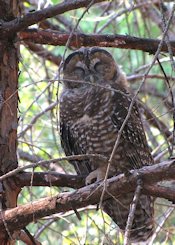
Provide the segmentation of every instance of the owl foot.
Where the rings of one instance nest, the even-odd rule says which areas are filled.
[[[106,174],[106,166],[104,167],[100,167],[93,171],[87,176],[85,181],[86,185],[88,185],[94,182],[92,181],[96,179],[96,182],[100,181],[104,179]]]

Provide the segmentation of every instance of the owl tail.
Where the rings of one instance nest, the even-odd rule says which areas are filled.
[[[143,242],[148,240],[152,235],[154,231],[154,220],[153,215],[154,217],[153,201],[152,197],[144,195],[141,195],[137,204],[130,236],[130,242],[135,243]],[[111,198],[103,202],[103,209],[113,220],[119,227],[121,230],[125,231],[125,229],[128,217],[130,206],[132,202],[133,198],[133,193],[130,193],[120,196],[115,199]]]

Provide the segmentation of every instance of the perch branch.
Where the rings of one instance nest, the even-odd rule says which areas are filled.
[[[32,186],[49,186],[66,187],[70,187],[76,189],[80,188],[85,185],[85,181],[84,177],[75,175],[68,175],[55,172],[51,171],[52,172],[35,172],[33,175],[33,179]],[[144,190],[151,195],[156,196],[158,196],[166,199],[173,200],[175,196],[175,188],[162,186],[154,184],[155,183],[151,184],[151,178],[153,177],[151,177],[144,182]],[[32,174],[31,172],[23,172],[19,173],[13,177],[16,183],[19,187],[30,186],[31,186],[31,182]],[[149,174],[149,167],[148,167],[143,171],[143,175],[148,174]],[[157,175],[157,167],[154,171],[154,174]],[[172,176],[170,176],[170,181],[172,178]],[[162,164],[161,162],[161,166],[165,164],[164,163]],[[160,165],[156,165],[159,168]],[[174,170],[173,173],[175,172]],[[167,179],[168,181],[168,176]]]
[[[62,193],[57,195],[53,197],[47,197],[35,202],[24,205],[2,212],[0,216],[4,218],[0,220],[0,228],[2,232],[5,231],[3,220],[4,220],[8,227],[8,230],[11,232],[15,230],[20,229],[30,223],[40,218],[56,213],[60,213],[69,211],[73,209],[78,209],[92,204],[96,204],[99,202],[104,186],[104,182],[98,182],[75,191],[66,193]],[[131,176],[127,177],[122,174],[116,177],[111,178],[107,180],[107,191],[104,195],[104,200],[109,197],[109,192],[117,198],[116,193],[123,194],[132,191],[134,191],[137,185],[138,175],[138,171],[143,183],[143,193],[151,195],[144,188],[145,183],[152,184],[164,180],[170,179],[174,179],[175,173],[175,160],[171,160],[171,161],[158,164],[152,166],[148,166],[141,169],[137,170],[131,171]],[[174,199],[170,201],[175,201],[175,195],[174,193],[173,198]]]

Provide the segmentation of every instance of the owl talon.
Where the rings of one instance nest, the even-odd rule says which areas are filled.
[[[94,182],[92,181],[96,179],[95,183],[96,182],[100,181],[104,179],[106,174],[106,166],[104,167],[97,168],[97,169],[93,171],[87,176],[85,181],[86,185],[88,185]]]
[[[86,177],[85,184],[88,185],[94,182],[92,181],[95,179],[97,179],[98,172],[99,171],[95,170],[92,172]]]

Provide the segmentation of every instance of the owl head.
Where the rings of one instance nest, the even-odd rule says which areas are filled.
[[[126,79],[123,73],[118,66],[112,56],[109,52],[103,49],[96,47],[90,48],[82,48],[74,52],[67,57],[64,63],[63,68],[63,81],[66,87],[71,89],[75,88],[79,88],[87,86],[90,84],[104,84],[117,82],[124,83],[119,85],[126,86]]]

